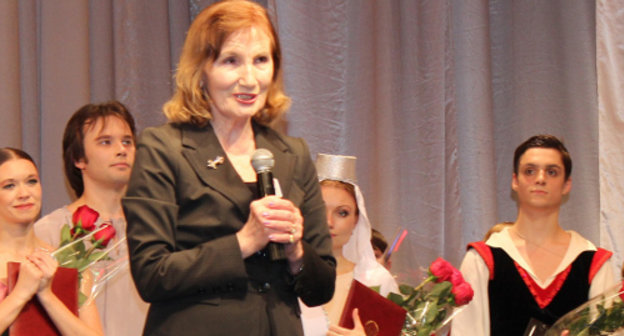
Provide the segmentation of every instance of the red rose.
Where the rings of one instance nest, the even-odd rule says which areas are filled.
[[[431,274],[436,277],[436,282],[450,281],[454,268],[449,262],[439,257],[431,264],[429,269]]]
[[[461,306],[468,303],[472,300],[474,293],[469,283],[464,282],[452,287],[451,291],[454,295],[455,299],[456,306]]]
[[[621,293],[619,295],[620,297],[624,302],[624,279],[622,282],[622,287],[621,287],[619,292]]]
[[[109,223],[105,223],[100,226],[100,227],[98,231],[94,234],[93,238],[94,244],[98,245],[96,246],[106,247],[112,238],[116,235],[116,231],[114,227]]]
[[[99,217],[99,213],[86,205],[82,205],[73,213],[72,220],[74,227],[71,232],[73,236],[77,230],[79,233],[90,232],[95,229],[95,223]]]
[[[453,286],[456,286],[460,284],[465,282],[461,272],[454,268],[449,281],[451,282]]]

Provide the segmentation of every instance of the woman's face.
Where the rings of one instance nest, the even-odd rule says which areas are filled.
[[[22,224],[28,224],[33,223],[40,211],[42,194],[38,172],[33,163],[25,159],[12,159],[0,165],[0,221],[5,223]]]
[[[327,221],[329,226],[329,230],[332,238],[332,246],[334,250],[341,249],[349,240],[358,220],[358,216],[356,210],[356,200],[346,190],[335,186],[322,186],[321,189],[323,198],[326,204],[327,216]]]
[[[207,63],[204,69],[204,74],[207,84],[207,88],[211,101],[211,111],[215,119],[228,119],[233,120],[250,118],[265,106],[268,91],[272,82],[274,67],[271,50],[271,38],[263,30],[253,27],[237,30],[229,36],[224,43],[219,56],[212,65]]]

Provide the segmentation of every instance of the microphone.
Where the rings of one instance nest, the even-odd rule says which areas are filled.
[[[251,159],[251,163],[257,175],[257,186],[259,198],[269,195],[275,195],[275,190],[273,182],[273,176],[272,172],[275,162],[273,155],[269,150],[262,148],[258,148],[253,152]],[[268,246],[268,250],[270,258],[273,261],[286,259],[283,245],[273,242],[269,242]]]

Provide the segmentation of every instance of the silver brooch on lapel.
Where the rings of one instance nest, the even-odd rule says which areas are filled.
[[[214,159],[211,159],[207,160],[207,167],[211,169],[217,169],[217,166],[224,163],[224,157],[222,156],[218,156]]]

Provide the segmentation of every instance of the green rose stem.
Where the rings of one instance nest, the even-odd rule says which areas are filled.
[[[436,277],[432,275],[431,275],[424,280],[416,287],[414,287],[412,294],[406,299],[404,301],[405,303],[410,302],[417,296],[422,288],[428,283],[436,279]],[[415,326],[416,325],[418,321],[412,316],[411,311],[413,309],[409,309],[407,314],[406,315],[409,319],[411,321],[407,322],[413,326]]]
[[[96,230],[87,234],[87,235],[79,238],[82,238],[78,240],[74,240],[74,238],[68,243],[55,250],[51,255],[54,259],[55,258],[60,255],[61,252],[67,249],[72,247],[77,244],[83,241],[90,239],[98,230]]]
[[[79,237],[83,232],[83,229],[80,227],[75,227],[77,228],[71,238],[71,241],[75,241],[75,239]]]
[[[437,277],[431,275],[423,281],[422,282],[422,283],[418,285],[418,286],[414,288],[414,292],[417,292],[424,287],[424,285],[436,279]]]
[[[90,231],[83,228],[82,221],[83,220],[79,220],[74,227],[75,228],[75,232],[74,233],[71,237],[71,241],[75,241],[75,239],[79,237],[83,234],[87,234],[91,232]],[[99,230],[94,230],[97,231]]]
[[[437,277],[431,275],[421,282],[418,286],[413,289],[412,293],[407,299],[403,300],[404,304],[412,301],[419,293],[422,288],[428,283],[436,279]]]
[[[101,243],[102,241],[102,239],[95,241],[86,253],[84,257],[86,259],[88,259],[95,249],[98,249],[102,247]]]
[[[113,244],[103,248],[102,253],[89,262],[89,263],[78,270],[80,272],[85,270],[100,260],[104,259],[108,259],[108,253],[113,250],[117,248],[121,244],[126,242],[126,237],[123,237]],[[92,247],[86,252],[84,259],[88,259],[91,254],[92,254],[96,247],[100,245],[102,240],[97,240],[99,241],[94,242]]]

